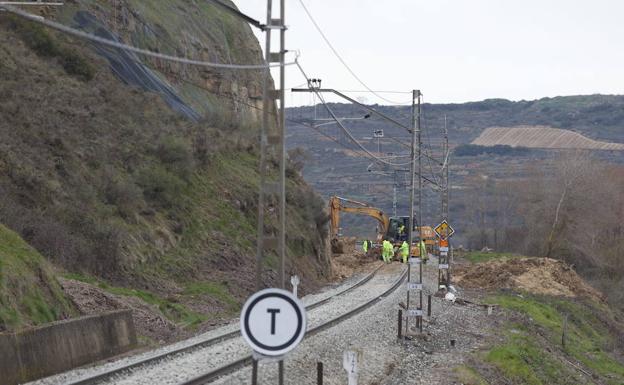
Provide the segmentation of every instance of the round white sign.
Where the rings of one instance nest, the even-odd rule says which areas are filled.
[[[304,337],[306,330],[306,314],[304,305],[291,293],[285,290],[273,288],[269,288],[260,291],[252,295],[243,306],[240,319],[240,329],[244,338],[254,351],[266,356],[281,356],[295,348]]]

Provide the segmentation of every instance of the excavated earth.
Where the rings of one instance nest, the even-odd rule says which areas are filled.
[[[463,264],[456,267],[454,274],[454,282],[458,285],[465,288],[477,288],[488,290],[505,288],[523,290],[536,294],[556,296],[563,296],[573,298],[578,297],[604,301],[604,295],[590,286],[568,265],[561,261],[548,258],[525,258],[508,258],[476,264]]]

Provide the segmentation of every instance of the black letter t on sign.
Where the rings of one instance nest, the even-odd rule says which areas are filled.
[[[275,333],[275,322],[276,314],[279,313],[280,313],[280,309],[267,309],[267,313],[271,313],[271,334],[274,335]]]

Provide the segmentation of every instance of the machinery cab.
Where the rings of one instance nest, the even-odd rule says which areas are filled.
[[[404,241],[409,241],[410,222],[408,216],[398,216],[396,217],[390,217],[388,229],[387,233],[385,235],[385,239],[396,245],[400,245]]]

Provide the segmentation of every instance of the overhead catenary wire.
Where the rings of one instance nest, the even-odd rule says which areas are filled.
[[[103,38],[41,17],[12,6],[6,5],[0,5],[0,8],[25,19],[35,22],[64,33],[72,35],[79,38],[88,40],[112,47],[163,60],[197,66],[237,70],[265,70],[272,67],[279,67],[281,63],[267,64],[229,64],[203,61],[176,56],[159,53]],[[294,61],[285,63],[286,66],[295,65]]]
[[[397,102],[386,98],[380,95],[375,91],[368,86],[350,67],[334,47],[316,21],[306,6],[303,0],[298,0],[310,20],[325,42],[329,47],[334,54],[352,76],[369,92],[381,99],[389,103],[399,105],[404,105],[409,104],[406,102]]]
[[[376,160],[381,163],[391,166],[399,167],[409,165],[409,162],[405,163],[394,163],[386,161],[380,158],[370,151],[360,143],[342,123],[337,117],[333,111],[326,102],[323,97],[321,93],[317,91],[314,87],[309,87],[317,96],[327,111],[336,122],[340,128],[349,138],[354,144],[367,154],[371,158]],[[311,79],[307,75],[300,64],[298,60],[295,60],[295,64],[302,74],[305,79],[307,80]]]

